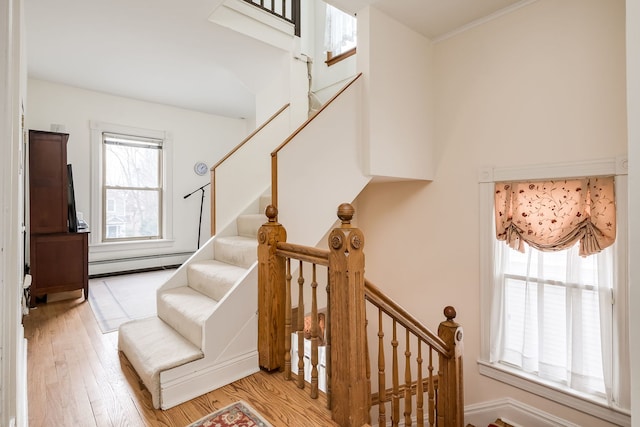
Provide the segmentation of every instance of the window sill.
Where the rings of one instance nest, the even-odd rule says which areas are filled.
[[[175,242],[173,239],[159,239],[155,240],[145,240],[141,241],[119,242],[95,243],[89,245],[91,253],[113,252],[129,250],[140,250],[172,247]]]
[[[620,408],[613,408],[608,406],[606,400],[583,394],[543,380],[515,369],[501,365],[478,360],[480,374],[537,395],[612,423],[623,426],[631,426],[630,412]]]

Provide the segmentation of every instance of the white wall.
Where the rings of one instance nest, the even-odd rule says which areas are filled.
[[[405,182],[370,184],[357,199],[356,221],[366,236],[367,277],[428,326],[435,328],[442,319],[442,309],[448,304],[456,307],[459,321],[465,328],[464,358],[465,404],[473,404],[510,397],[581,426],[606,426],[605,422],[531,394],[479,375],[476,362],[480,353],[478,170],[482,167],[501,167],[608,158],[627,154],[625,82],[624,0],[540,0],[525,7],[436,44],[434,51],[436,174],[433,182]],[[377,102],[393,106],[394,98],[387,94]]]
[[[432,148],[434,131],[433,122],[433,46],[429,40],[372,7],[368,7],[358,13],[358,71],[364,73],[366,88],[365,135],[368,146],[367,158],[370,175],[382,177],[431,180],[434,175],[434,161]]]
[[[50,130],[51,124],[62,124],[70,135],[68,145],[68,162],[73,165],[76,202],[77,210],[83,212],[85,219],[90,220],[90,198],[100,196],[91,192],[90,181],[91,173],[90,120],[147,129],[166,131],[172,134],[173,156],[170,160],[173,168],[173,233],[175,241],[172,246],[154,250],[113,253],[93,253],[90,248],[90,274],[97,272],[95,265],[91,267],[91,261],[141,255],[191,252],[196,250],[200,201],[199,192],[185,200],[184,196],[209,181],[209,175],[197,176],[192,169],[196,161],[204,161],[210,166],[222,157],[249,133],[244,120],[233,119],[110,95],[34,79],[29,79],[28,84],[28,113],[26,120],[28,129]],[[206,188],[202,224],[202,242],[206,241],[210,233],[210,188]],[[127,264],[125,268],[130,269],[131,265]]]
[[[638,219],[640,210],[640,123],[638,119],[640,115],[640,0],[626,0],[627,56],[627,99],[629,182],[629,218]],[[636,325],[640,324],[640,311],[632,309],[640,306],[640,267],[637,262],[631,262],[640,259],[640,227],[637,221],[631,221],[629,225],[629,268],[631,292],[630,301],[631,312],[630,325]],[[632,368],[631,376],[632,396],[632,426],[640,426],[640,327],[630,327],[631,360]]]

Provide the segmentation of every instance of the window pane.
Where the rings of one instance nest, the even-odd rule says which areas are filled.
[[[504,282],[504,319],[502,361],[544,378],[583,391],[593,393],[604,393],[604,385],[601,343],[598,258],[600,254],[583,258],[578,255],[577,246],[564,251],[552,252],[541,252],[527,246],[524,254],[508,248]],[[608,289],[606,282],[602,286]]]
[[[157,148],[141,147],[121,145],[105,144],[105,185],[110,186],[129,187],[156,188],[160,187],[160,177],[159,172],[160,156],[161,150]]]
[[[116,205],[123,208],[116,214],[107,213],[105,224],[107,231],[107,238],[132,238],[159,237],[160,213],[160,192],[156,190],[136,190],[106,189],[106,200],[108,205],[112,199]],[[116,233],[116,237],[111,235]]]

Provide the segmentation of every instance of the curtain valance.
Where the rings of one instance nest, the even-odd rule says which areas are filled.
[[[581,179],[495,183],[495,206],[496,236],[498,240],[505,241],[511,248],[524,252],[524,242],[541,251],[555,251],[565,249],[580,241],[580,256],[586,256],[597,253],[614,243],[616,232],[616,223],[614,189],[614,177],[592,177]]]

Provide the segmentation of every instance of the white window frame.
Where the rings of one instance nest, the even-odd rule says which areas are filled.
[[[494,379],[616,424],[624,426],[631,426],[630,410],[609,407],[606,401],[542,379],[506,365],[490,362],[491,315],[494,259],[494,245],[505,243],[496,241],[495,234],[494,203],[494,182],[557,179],[565,179],[588,176],[609,175],[616,175],[616,200],[618,233],[617,233],[614,257],[614,282],[618,282],[615,292],[616,304],[614,308],[614,335],[619,339],[628,340],[628,302],[627,215],[627,175],[628,165],[626,157],[594,161],[531,166],[512,168],[483,168],[479,170],[480,272],[481,338],[480,357],[478,363],[480,374]],[[625,354],[613,361],[615,369],[622,365],[629,366],[629,355]]]
[[[173,199],[172,148],[172,136],[170,132],[161,130],[154,130],[97,121],[90,121],[91,139],[91,218],[90,229],[95,230],[90,235],[90,244],[92,252],[104,252],[136,249],[150,249],[170,247],[174,244],[173,233]],[[110,133],[136,136],[163,140],[163,154],[162,159],[163,175],[163,184],[162,229],[164,233],[161,239],[108,242],[102,242],[103,217],[102,212],[104,202],[102,197],[103,157],[103,136],[105,132]]]

